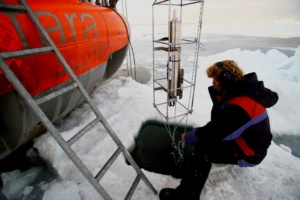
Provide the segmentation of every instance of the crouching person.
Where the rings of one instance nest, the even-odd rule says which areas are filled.
[[[199,200],[201,192],[204,186],[210,171],[212,163],[219,164],[233,164],[242,167],[253,167],[259,164],[265,157],[272,140],[272,135],[268,115],[266,109],[275,105],[278,100],[278,94],[264,87],[263,82],[257,79],[256,73],[251,73],[244,75],[237,63],[231,60],[225,60],[214,64],[207,69],[207,76],[212,79],[213,86],[209,86],[209,91],[213,104],[211,112],[211,121],[204,126],[196,128],[189,132],[183,133],[181,137],[183,142],[187,144],[194,144],[193,155],[189,158],[185,159],[183,167],[180,168],[182,176],[180,184],[176,189],[166,188],[161,190],[159,196],[161,200],[175,200],[180,199]]]

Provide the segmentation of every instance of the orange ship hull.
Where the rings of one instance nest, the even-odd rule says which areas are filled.
[[[79,2],[76,0],[53,0],[43,1],[27,0],[27,3],[58,48],[67,62],[89,93],[92,94],[98,86],[115,73],[120,67],[126,55],[129,41],[129,28],[126,22],[115,10],[86,3]],[[40,134],[44,129],[31,110],[26,106],[13,87],[0,70],[0,147],[0,159],[4,157],[23,144]],[[18,77],[29,92],[35,98],[39,98],[69,85],[69,78],[58,61],[53,53],[47,53],[6,60],[6,62]],[[0,53],[42,47],[46,45],[39,32],[30,20],[26,13],[6,12],[0,11]],[[42,108],[51,121],[55,122],[67,115],[75,108],[82,104],[82,100],[77,90],[72,90],[41,105]],[[20,4],[15,0],[3,0],[4,3],[11,4]]]

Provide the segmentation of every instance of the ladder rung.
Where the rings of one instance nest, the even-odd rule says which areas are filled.
[[[71,146],[72,145],[79,139],[84,135],[99,122],[98,118],[96,118],[79,132],[66,142]]]
[[[121,148],[118,148],[110,158],[105,164],[99,172],[95,177],[95,179],[99,182],[105,174],[109,168],[113,163],[119,155],[121,152]]]
[[[130,199],[131,199],[132,196],[136,188],[139,183],[140,179],[141,181],[142,175],[140,174],[138,174],[135,179],[132,185],[125,198],[125,200]]]
[[[71,85],[61,89],[48,95],[41,98],[37,100],[36,99],[37,104],[41,104],[50,100],[54,98],[71,90],[77,87],[77,84],[75,83]]]
[[[19,57],[31,55],[44,53],[47,52],[53,51],[54,49],[53,47],[49,46],[50,47],[45,47],[30,49],[23,50],[10,52],[1,53],[0,56],[4,58],[2,59],[7,59]]]
[[[22,11],[26,11],[26,9],[23,5],[7,4],[0,3],[0,11],[16,11],[20,12]]]

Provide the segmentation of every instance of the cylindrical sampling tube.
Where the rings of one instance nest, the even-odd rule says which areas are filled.
[[[173,18],[169,23],[169,34],[170,52],[169,57],[168,74],[170,95],[170,98],[176,97],[177,95],[178,82],[180,81],[180,46],[182,34],[181,33],[181,21],[177,20],[176,14],[176,10],[174,10],[173,13]]]

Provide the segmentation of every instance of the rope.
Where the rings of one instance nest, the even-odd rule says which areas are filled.
[[[180,140],[176,145],[175,137],[175,133],[178,127],[178,123],[179,125],[187,115],[186,115],[177,123],[175,123],[175,117],[174,120],[173,133],[171,130],[170,125],[168,120],[165,122],[161,113],[160,112],[160,116],[168,133],[168,134],[170,137],[172,142],[171,144],[174,149],[174,152],[172,152],[173,158],[174,156],[174,161],[176,165],[180,164],[184,159],[184,143]],[[187,125],[185,123],[185,130],[186,132],[186,127]]]

